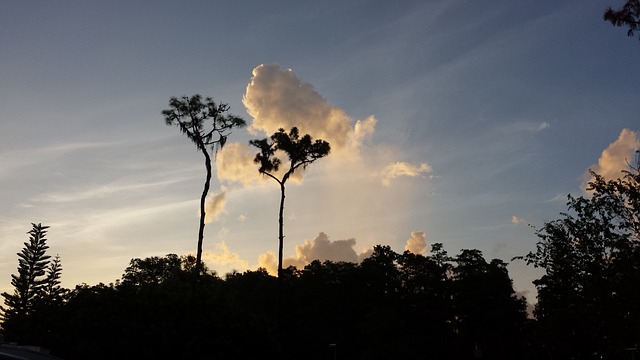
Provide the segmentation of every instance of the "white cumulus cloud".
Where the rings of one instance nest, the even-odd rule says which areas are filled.
[[[238,254],[231,251],[229,249],[225,242],[220,242],[215,245],[215,251],[204,251],[202,257],[204,262],[213,270],[220,270],[229,271],[234,270],[243,271],[249,269],[249,262],[241,258]]]
[[[260,65],[253,70],[251,80],[243,97],[243,102],[249,114],[253,119],[248,130],[256,135],[267,137],[282,128],[288,131],[294,126],[298,128],[301,134],[309,134],[315,139],[323,139],[331,144],[331,154],[329,158],[336,160],[358,160],[362,143],[375,132],[376,119],[372,116],[358,121],[352,126],[353,119],[341,109],[330,105],[328,101],[315,91],[310,84],[301,82],[291,69],[283,69],[276,65]],[[253,162],[257,149],[245,144],[236,143],[225,146],[218,154],[216,164],[218,178],[225,181],[238,182],[246,186],[253,186],[265,180],[257,173],[258,165]],[[301,182],[303,171],[297,171],[291,180]],[[275,154],[282,160],[286,160],[286,156]]]
[[[296,126],[302,134],[309,134],[315,139],[323,139],[331,144],[331,152],[326,160],[321,160],[324,173],[341,173],[346,168],[356,169],[355,164],[368,167],[362,170],[371,173],[380,173],[380,169],[384,168],[382,174],[383,184],[388,185],[392,179],[402,176],[416,176],[433,171],[427,163],[414,165],[404,162],[395,162],[385,167],[393,158],[396,151],[382,144],[371,145],[366,142],[375,134],[377,121],[373,115],[359,120],[352,119],[343,109],[333,106],[308,83],[302,82],[291,69],[284,69],[276,65],[260,65],[253,69],[251,78],[243,97],[243,103],[252,119],[249,125],[249,131],[258,137],[268,137],[282,127],[287,131]],[[246,187],[262,184],[268,179],[258,173],[258,166],[253,161],[258,150],[249,144],[228,144],[218,154],[216,164],[218,180],[239,183]],[[304,175],[303,169],[298,169],[291,178],[292,182],[301,182]],[[286,156],[275,154],[284,162],[281,171],[287,171]]]
[[[258,258],[258,267],[266,269],[269,274],[273,275],[277,275],[277,257],[273,251],[268,251],[268,252],[260,254]]]
[[[427,249],[426,236],[425,232],[421,231],[415,231],[411,232],[411,236],[406,243],[405,250],[417,254],[424,255]]]
[[[286,268],[290,266],[294,266],[300,269],[315,260],[326,261],[324,260],[358,263],[362,257],[355,251],[356,239],[352,238],[351,239],[331,241],[326,233],[320,232],[314,239],[306,240],[301,244],[295,246],[296,254],[294,257],[288,257],[283,259],[283,267]],[[264,267],[270,274],[275,275],[277,272],[277,257],[273,251],[269,251],[260,255],[258,259],[258,267]]]
[[[258,172],[258,165],[252,161],[255,157],[256,149],[252,148],[247,144],[235,143],[230,143],[218,152],[215,165],[218,179],[224,181],[238,182],[246,186],[251,186],[261,183],[264,179]]]
[[[317,237],[312,240],[305,240],[304,243],[295,247],[296,251],[296,258],[309,263],[316,259],[321,260],[343,261],[350,262],[358,262],[358,256],[354,248],[356,241],[354,238],[343,240],[330,241],[328,236],[322,231]]]
[[[640,140],[637,133],[629,129],[625,128],[621,132],[618,138],[605,149],[602,152],[597,164],[593,165],[589,168],[606,179],[615,179],[622,176],[621,171],[628,168],[628,163],[633,164],[635,157],[635,151],[640,148]],[[587,171],[585,175],[586,183],[591,178]]]
[[[270,135],[280,128],[289,129],[294,126],[298,127],[302,134],[308,133],[315,138],[321,138],[329,142],[336,151],[347,146],[350,134],[354,131],[350,124],[351,119],[342,109],[331,106],[328,101],[315,91],[310,84],[301,82],[291,69],[282,69],[277,65],[260,65],[253,70],[253,76],[242,99],[248,113],[254,118],[248,130],[255,132],[262,132]]]

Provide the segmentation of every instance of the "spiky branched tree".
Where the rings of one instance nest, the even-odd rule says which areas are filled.
[[[48,304],[58,303],[62,301],[67,290],[61,287],[61,279],[62,268],[61,261],[59,255],[56,255],[50,263],[46,271],[46,278],[44,283],[43,296],[43,300]]]
[[[15,288],[14,294],[2,293],[2,295],[5,299],[4,302],[7,307],[3,309],[5,321],[11,317],[21,317],[30,313],[37,298],[42,295],[43,288],[46,281],[45,275],[50,256],[46,255],[46,251],[48,247],[46,244],[46,237],[48,226],[44,226],[40,223],[36,224],[32,223],[32,230],[27,233],[30,235],[29,241],[24,243],[24,247],[18,255],[18,275],[12,274],[11,284]]]

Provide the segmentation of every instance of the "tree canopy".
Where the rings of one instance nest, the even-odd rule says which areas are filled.
[[[588,185],[588,195],[577,197],[568,196],[568,211],[559,219],[548,222],[538,231],[539,241],[535,250],[525,257],[528,263],[545,270],[544,276],[534,282],[538,290],[538,303],[535,310],[549,355],[555,358],[578,358],[582,359],[611,358],[621,358],[626,348],[633,348],[640,337],[640,306],[637,301],[640,296],[640,230],[640,172],[637,167],[623,172],[623,177],[613,180],[607,180],[592,171],[593,180]]]
[[[605,21],[609,21],[612,25],[620,27],[628,27],[627,35],[632,38],[635,32],[640,28],[640,0],[627,0],[623,7],[617,10],[615,10],[610,7],[606,10],[603,16]]]
[[[376,246],[371,256],[360,263],[314,261],[300,270],[291,266],[281,273],[286,294],[281,327],[277,330],[274,311],[277,279],[264,270],[233,272],[221,278],[209,271],[199,276],[190,269],[193,259],[172,254],[132,260],[120,279],[113,284],[77,285],[62,306],[39,310],[42,315],[33,318],[34,327],[45,315],[52,320],[47,323],[47,335],[37,341],[50,347],[52,353],[68,360],[82,359],[201,358],[238,358],[279,357],[285,359],[327,359],[337,350],[339,358],[376,359],[387,358],[420,359],[426,358],[453,359],[469,359],[478,348],[489,359],[513,359],[526,352],[523,327],[526,320],[521,299],[517,299],[503,263],[495,260],[487,262],[479,251],[467,250],[450,259],[439,244],[434,244],[432,254],[425,256],[408,252],[396,253],[388,246]],[[14,332],[6,332],[7,340],[13,341]]]

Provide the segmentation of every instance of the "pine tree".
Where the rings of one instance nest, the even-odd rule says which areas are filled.
[[[56,303],[62,301],[65,293],[65,289],[60,286],[61,282],[60,280],[62,271],[61,261],[59,255],[56,255],[47,268],[46,273],[46,277],[44,285],[43,299],[47,304],[51,304]]]
[[[228,113],[230,108],[227,104],[214,102],[212,98],[208,97],[203,100],[201,96],[197,94],[191,97],[171,98],[169,102],[170,109],[161,111],[167,125],[175,125],[194,143],[205,159],[206,178],[200,201],[200,216],[195,271],[199,275],[203,269],[202,252],[206,214],[206,199],[210,186],[212,172],[210,151],[217,151],[223,148],[233,129],[244,127],[247,123],[242,119]]]
[[[44,226],[40,223],[36,224],[32,223],[32,230],[27,233],[30,235],[29,241],[24,243],[24,247],[18,255],[18,275],[12,274],[11,284],[15,288],[13,294],[6,293],[2,293],[6,307],[2,309],[4,321],[5,323],[13,319],[18,320],[23,317],[28,315],[32,312],[36,301],[42,297],[47,279],[46,274],[50,256],[46,255],[46,251],[48,247],[46,244],[46,237],[48,226]]]

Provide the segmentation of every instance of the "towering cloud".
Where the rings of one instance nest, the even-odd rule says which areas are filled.
[[[290,69],[282,69],[276,65],[260,65],[253,70],[251,80],[242,101],[253,120],[248,128],[254,135],[268,137],[280,128],[287,130],[296,126],[302,134],[309,134],[315,139],[323,139],[330,143],[333,152],[328,161],[337,162],[347,160],[355,161],[360,158],[361,144],[375,132],[376,119],[372,116],[358,121],[351,125],[353,119],[341,109],[330,105],[326,99],[316,92],[310,84],[301,82]],[[254,186],[265,181],[257,172],[257,166],[253,161],[257,150],[246,144],[233,143],[226,146],[218,153],[216,163],[217,176],[221,181],[238,182],[245,186]],[[301,182],[303,175],[303,171],[297,171],[291,180]]]
[[[249,125],[249,130],[254,138],[268,137],[280,128],[298,127],[301,134],[310,134],[313,138],[327,140],[331,146],[331,154],[311,170],[315,173],[314,183],[310,184],[305,201],[314,205],[307,210],[317,214],[318,226],[324,226],[322,222],[329,223],[333,220],[347,217],[360,226],[373,217],[384,223],[388,214],[401,203],[407,201],[408,192],[391,192],[383,187],[399,177],[420,177],[433,171],[427,162],[397,162],[397,158],[403,155],[401,149],[382,143],[375,143],[370,140],[376,131],[376,119],[372,116],[359,120],[353,119],[343,110],[333,106],[310,85],[299,80],[291,69],[283,69],[276,65],[260,65],[255,68],[243,98],[243,103],[252,119]],[[252,161],[259,150],[245,143],[228,144],[218,152],[216,163],[217,178],[232,191],[239,185],[253,191],[253,187],[261,185],[272,186],[273,180],[259,174],[257,164]],[[340,260],[357,262],[361,259],[354,249],[355,239],[331,241],[321,232],[318,237],[297,245],[294,256],[288,255],[286,250],[293,251],[293,244],[286,241],[284,266],[293,265],[302,267],[313,260]],[[276,257],[274,253],[266,253],[260,256],[259,265],[271,271],[275,269]],[[305,174],[301,167],[290,179],[291,183],[301,182]],[[389,220],[387,229],[401,225]],[[287,158],[281,154],[275,155],[286,162]],[[286,171],[288,167],[284,163],[280,171]]]
[[[248,112],[254,119],[249,129],[255,132],[259,131],[270,134],[281,128],[288,129],[296,125],[303,134],[308,133],[315,138],[321,138],[330,142],[334,149],[340,149],[346,147],[350,135],[353,131],[350,125],[351,120],[342,109],[333,107],[307,83],[302,83],[290,69],[285,70],[276,65],[260,65],[253,70],[253,76],[250,83],[247,87],[243,102]]]
[[[425,232],[421,231],[414,231],[411,234],[410,240],[409,238],[406,243],[405,250],[406,250],[415,254],[419,254],[424,255],[427,249],[426,236]]]
[[[376,120],[373,116],[355,121],[341,109],[333,106],[315,90],[310,84],[301,82],[291,69],[283,69],[276,65],[260,65],[253,69],[251,81],[247,86],[243,101],[248,113],[253,118],[248,130],[258,137],[269,136],[281,128],[288,130],[292,127],[297,127],[302,134],[310,134],[313,138],[327,140],[331,145],[331,155],[323,164],[338,164],[345,161],[356,162],[362,159],[362,146],[375,132]],[[253,161],[257,151],[248,144],[229,144],[218,153],[216,164],[218,178],[223,181],[237,182],[247,186],[254,186],[264,180],[257,174],[257,166]],[[388,185],[392,179],[401,176],[408,176],[412,177],[431,172],[431,167],[426,163],[415,165],[404,162],[397,162],[387,166],[380,173],[381,166],[378,161],[369,161],[369,166],[375,166],[379,169],[371,169],[369,173],[381,176],[384,184]],[[295,181],[302,181],[303,171],[296,173]]]
[[[621,177],[621,171],[627,168],[629,163],[633,164],[635,157],[635,151],[640,149],[640,140],[637,133],[629,129],[624,128],[621,132],[617,140],[610,144],[602,153],[597,164],[593,165],[589,168],[606,179],[615,179]],[[586,174],[585,178],[590,179],[589,174]]]

